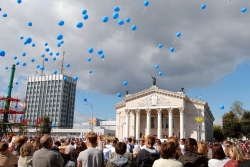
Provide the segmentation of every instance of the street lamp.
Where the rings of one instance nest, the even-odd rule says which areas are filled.
[[[91,112],[91,122],[90,120],[91,126],[91,132],[93,132],[93,124],[95,121],[93,119],[93,104],[87,101],[86,101],[85,105],[89,106],[89,108],[90,106],[92,111]]]
[[[195,119],[198,124],[198,141],[201,141],[200,128],[200,124],[203,122],[204,118],[202,117],[195,117]]]

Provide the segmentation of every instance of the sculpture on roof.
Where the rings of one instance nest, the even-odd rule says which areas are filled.
[[[156,77],[155,76],[151,76],[153,80],[153,85],[156,85]]]

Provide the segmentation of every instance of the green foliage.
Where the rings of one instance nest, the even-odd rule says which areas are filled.
[[[41,118],[42,120],[40,127],[41,131],[41,134],[50,134],[51,133],[52,125],[52,124],[49,117],[46,115]]]
[[[248,138],[250,138],[250,111],[245,111],[242,116],[241,118],[242,130],[242,134]]]
[[[231,138],[238,138],[242,135],[241,130],[241,123],[237,115],[232,111],[230,111],[230,112],[223,115],[222,119],[223,129],[222,129],[225,136]]]
[[[221,125],[214,125],[213,128],[213,135],[215,139],[215,140],[220,142],[226,139],[225,135],[223,134],[222,127]]]

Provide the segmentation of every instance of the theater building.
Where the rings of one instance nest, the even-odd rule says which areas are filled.
[[[170,136],[175,136],[179,138],[187,138],[192,137],[199,141],[213,141],[213,124],[214,118],[206,101],[190,98],[185,94],[183,90],[179,92],[173,92],[165,90],[159,89],[155,84],[151,87],[143,91],[133,94],[128,94],[124,97],[122,102],[115,105],[116,111],[116,120],[117,124],[116,129],[116,136],[120,139],[125,139],[129,137],[133,137],[137,139],[140,139],[148,135],[153,135],[159,138],[166,138]],[[199,118],[203,119],[202,122],[198,123],[195,118]]]

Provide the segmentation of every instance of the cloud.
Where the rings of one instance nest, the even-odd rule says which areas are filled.
[[[212,123],[215,125],[221,125],[222,127],[222,118],[215,118],[214,122]]]

